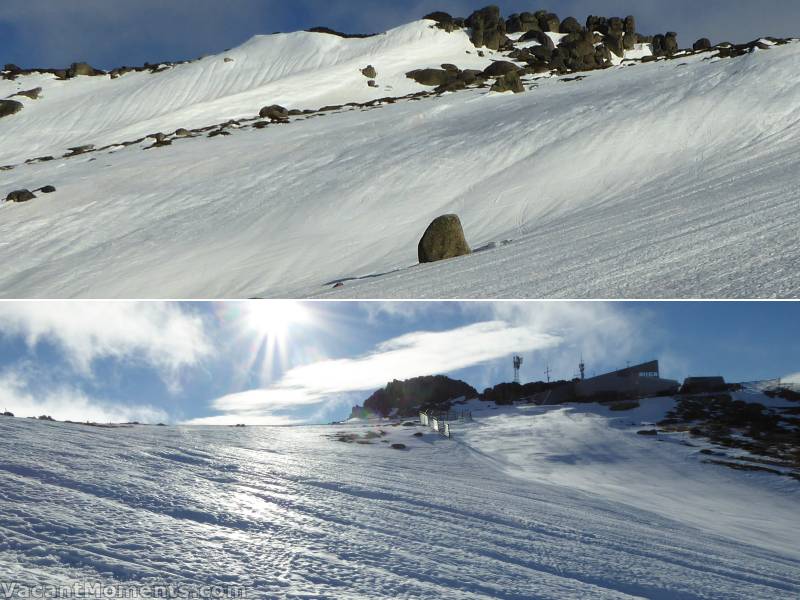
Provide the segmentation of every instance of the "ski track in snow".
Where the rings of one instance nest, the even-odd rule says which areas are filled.
[[[793,598],[800,594],[800,552],[796,546],[798,483],[761,474],[747,474],[701,464],[689,447],[638,437],[628,421],[655,419],[646,407],[617,417],[598,407],[508,409],[481,413],[474,424],[458,426],[452,442],[429,432],[420,440],[410,435],[419,429],[384,425],[389,441],[409,444],[409,451],[395,451],[382,444],[343,444],[326,436],[340,430],[369,431],[374,425],[274,428],[171,428],[97,429],[16,419],[0,419],[0,569],[8,580],[29,584],[65,584],[84,579],[112,583],[245,585],[251,598],[575,598]]]
[[[237,298],[259,297],[542,298],[795,297],[800,293],[798,228],[799,162],[800,45],[794,43],[730,60],[704,60],[709,54],[593,72],[580,82],[540,78],[535,89],[519,95],[500,95],[474,90],[365,110],[350,110],[258,130],[240,130],[227,137],[182,139],[169,147],[143,151],[140,146],[0,170],[0,192],[51,184],[59,191],[24,204],[0,206],[0,295],[7,297]],[[303,109],[429,90],[404,77],[406,70],[452,62],[463,68],[483,68],[498,54],[478,58],[464,32],[447,34],[420,21],[362,41],[305,33],[258,37],[232,51],[158,73],[55,82],[41,75],[0,82],[0,96],[41,84],[43,99],[26,100],[23,112],[0,120],[0,163],[15,163],[81,143],[114,144],[151,133],[254,116],[265,103]],[[435,265],[415,266],[417,240],[434,216],[457,211],[473,248],[512,239],[512,243]],[[358,70],[371,63],[377,68],[379,89],[369,88]]]

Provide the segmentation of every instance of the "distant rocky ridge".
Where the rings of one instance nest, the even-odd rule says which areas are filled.
[[[443,12],[435,12],[424,16],[436,27],[448,32],[465,31],[479,54],[494,50],[504,57],[483,70],[461,69],[456,64],[443,64],[438,68],[423,68],[410,71],[405,75],[428,89],[404,96],[379,98],[365,102],[352,102],[335,106],[323,106],[316,110],[300,110],[273,105],[255,109],[252,116],[190,129],[179,127],[172,132],[159,132],[98,147],[84,143],[60,155],[35,156],[26,159],[23,164],[32,164],[139,145],[146,150],[170,146],[176,140],[202,136],[213,137],[228,136],[239,129],[250,128],[259,129],[290,123],[296,120],[322,117],[335,112],[354,110],[369,110],[400,101],[414,101],[430,96],[476,88],[518,93],[536,88],[536,77],[605,69],[621,61],[625,64],[675,59],[701,53],[709,54],[706,59],[736,57],[755,50],[788,43],[786,39],[764,38],[744,44],[721,43],[714,46],[708,38],[698,39],[690,49],[680,49],[677,33],[671,32],[649,36],[638,32],[635,17],[604,17],[591,15],[582,23],[574,17],[560,18],[557,14],[544,10],[516,13],[504,18],[497,6],[487,6],[462,19]],[[14,64],[6,64],[0,72],[0,78],[10,80],[37,73],[50,73],[57,79],[66,81],[86,76],[116,78],[132,72],[158,73],[189,61],[177,61],[131,67],[123,66],[107,72],[78,61],[65,68],[22,68]],[[42,88],[23,89],[6,99],[0,99],[0,119],[12,119],[26,107],[24,101],[47,102],[41,95]],[[345,34],[322,26],[308,30],[319,35],[334,35],[345,38],[366,38],[377,34]],[[648,44],[652,54],[639,59],[624,59],[625,53],[638,45]],[[375,87],[376,68],[366,64],[362,70],[368,86]],[[8,201],[19,201],[18,190],[1,190]],[[0,165],[0,170],[12,170],[20,164]],[[564,82],[579,80],[581,76],[562,78]]]

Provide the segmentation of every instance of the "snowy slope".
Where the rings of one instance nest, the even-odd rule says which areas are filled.
[[[536,409],[532,412],[495,411],[462,428],[453,442],[428,432],[420,439],[411,436],[418,428],[382,426],[388,434],[370,444],[342,443],[331,438],[340,430],[360,435],[378,429],[369,425],[281,428],[158,428],[104,429],[12,419],[0,420],[0,568],[7,580],[24,584],[69,584],[82,578],[107,584],[245,585],[251,598],[416,598],[501,599],[546,598],[793,598],[800,594],[800,550],[786,540],[797,539],[798,485],[777,487],[774,477],[740,473],[695,463],[677,445],[646,442],[600,413]],[[676,511],[661,490],[687,501]],[[407,451],[393,450],[380,440],[407,443]]]
[[[261,130],[239,129],[227,137],[179,139],[170,147],[142,151],[150,143],[0,171],[0,193],[51,184],[59,191],[25,204],[0,206],[0,294],[7,297],[414,297],[797,297],[800,285],[795,266],[800,256],[797,170],[800,153],[797,106],[800,101],[799,45],[794,43],[730,60],[706,60],[708,53],[671,61],[628,65],[591,73],[583,80],[539,78],[524,95],[500,95],[473,90],[364,110],[352,108]],[[60,152],[69,145],[120,143],[151,133],[255,116],[261,106],[274,103],[301,109],[401,95],[425,89],[402,75],[405,71],[450,62],[467,69],[485,67],[494,56],[478,57],[463,31],[447,34],[420,21],[367,40],[346,40],[316,33],[259,37],[233,51],[158,73],[49,83],[41,100],[26,101],[22,113],[0,120],[0,164]],[[473,248],[492,248],[469,257],[421,267],[416,265],[416,242],[434,216],[457,211]],[[379,89],[369,88],[359,70],[370,63],[377,68]],[[22,90],[44,82],[25,76],[13,85]]]

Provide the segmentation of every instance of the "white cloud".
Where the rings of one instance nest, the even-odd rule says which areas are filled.
[[[212,351],[199,316],[185,312],[177,303],[125,302],[27,302],[0,302],[0,335],[24,337],[29,347],[34,348],[43,341],[51,342],[60,348],[74,368],[84,375],[90,375],[93,361],[108,358],[141,362],[158,369],[170,389],[177,389],[181,369],[195,365]]]
[[[0,375],[0,407],[4,411],[10,411],[18,417],[36,417],[47,414],[57,420],[71,420],[81,422],[89,421],[101,423],[137,421],[147,423],[165,422],[168,415],[162,410],[148,405],[122,405],[89,397],[83,391],[64,385],[42,392],[35,393],[30,390],[28,377],[20,371],[6,371]]]
[[[527,326],[515,326],[499,320],[481,322],[451,330],[439,332],[420,331],[403,335],[379,344],[372,352],[360,357],[320,361],[291,369],[274,385],[267,388],[226,395],[212,402],[214,408],[225,413],[218,422],[242,421],[298,406],[318,404],[328,399],[338,401],[337,397],[350,392],[371,390],[381,387],[391,380],[451,372],[492,361],[507,355],[513,351],[528,351],[539,350],[557,345],[560,341],[559,337]],[[215,422],[210,417],[204,423]]]

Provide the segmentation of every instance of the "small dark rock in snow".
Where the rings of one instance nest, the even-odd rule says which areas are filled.
[[[23,104],[17,101],[9,100],[0,100],[0,118],[8,116],[15,114],[24,108]]]
[[[333,289],[344,287],[344,283],[342,282],[337,282],[334,286],[333,284]]]
[[[184,128],[178,128],[174,133],[175,137],[183,138],[185,137],[189,137],[191,136],[191,132]]]
[[[377,82],[374,80],[372,79],[368,81],[368,86],[370,87],[377,88],[378,86]]]
[[[369,79],[375,79],[377,76],[377,72],[373,65],[368,65],[365,69],[361,69],[361,73],[366,77]]]
[[[403,450],[407,448],[408,447],[404,444],[400,443],[395,443],[390,446],[393,449],[399,450]]]
[[[224,60],[225,63],[235,62],[233,61],[235,60],[229,57],[225,57]]]
[[[273,121],[278,121],[280,122],[287,121],[289,116],[289,111],[285,108],[279,105],[273,105],[271,106],[263,107],[258,114],[261,119],[267,118]]]
[[[10,412],[6,411],[7,412],[0,413],[0,416],[9,417],[14,417],[14,414]]]
[[[413,437],[423,437],[424,434],[421,432],[415,432],[413,435]]]
[[[438,217],[428,227],[418,245],[418,255],[420,263],[428,263],[470,254],[471,250],[466,241],[460,220],[457,215],[452,214]]]
[[[36,198],[35,194],[30,191],[26,189],[12,191],[6,198],[6,202],[14,202],[19,203],[28,201]]]
[[[85,145],[69,148],[70,154],[67,156],[73,156],[78,155],[89,152],[94,150],[94,144],[89,144]]]
[[[638,435],[649,436],[655,436],[658,434],[657,430],[642,430],[637,432]]]
[[[39,191],[43,193],[48,194],[56,192],[56,188],[51,185],[47,185],[42,187]]]

